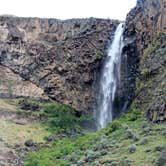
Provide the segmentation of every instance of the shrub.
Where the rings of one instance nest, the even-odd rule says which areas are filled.
[[[164,151],[160,153],[160,157],[158,158],[157,165],[160,166],[165,166],[166,160],[166,151]]]
[[[113,132],[121,128],[121,123],[117,120],[115,120],[110,123],[109,124],[106,129],[106,130],[105,134],[108,135],[108,134]]]
[[[141,111],[139,109],[135,109],[135,108],[130,111],[132,111],[129,115],[129,119],[130,121],[134,121],[142,117]]]
[[[51,130],[58,130],[58,132],[63,131],[63,130],[66,131],[70,130],[70,129],[75,127],[75,125],[77,122],[78,121],[74,113],[74,111],[71,107],[64,105],[55,104],[49,103],[50,104],[45,104],[43,110],[43,115],[46,119],[46,123],[53,129]]]
[[[39,111],[40,109],[40,104],[36,101],[35,101],[25,98],[22,99],[19,99],[18,102],[19,105],[22,110]]]
[[[56,130],[59,134],[59,132],[65,132],[78,131],[76,130],[80,129],[80,124],[83,119],[82,117],[76,117],[74,109],[66,105],[62,105],[54,103],[48,103],[50,104],[45,104],[43,107],[43,115],[45,118],[46,119],[45,122],[46,123],[48,124],[49,128],[50,129],[55,132]]]
[[[99,60],[103,58],[103,55],[99,53],[96,54],[96,59],[100,59]]]
[[[128,114],[125,114],[123,117],[128,121],[134,121],[141,118],[142,116],[142,111],[141,113],[140,109],[138,109],[135,105],[135,103],[132,103],[134,104],[130,104],[132,105],[130,106]]]

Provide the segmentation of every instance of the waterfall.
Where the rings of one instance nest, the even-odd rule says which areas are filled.
[[[123,24],[119,24],[115,32],[113,41],[108,49],[107,56],[103,64],[102,70],[100,74],[99,83],[97,91],[99,91],[97,93],[95,111],[95,115],[97,126],[98,129],[106,127],[107,124],[112,121],[113,115],[113,104],[118,81],[120,81],[120,73],[121,57],[123,42]]]

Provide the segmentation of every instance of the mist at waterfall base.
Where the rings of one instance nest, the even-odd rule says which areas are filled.
[[[113,40],[109,47],[107,52],[107,56],[104,61],[101,70],[99,78],[97,81],[98,87],[97,85],[96,100],[94,108],[94,114],[96,122],[96,126],[98,130],[99,129],[106,127],[107,124],[112,121],[113,117],[113,105],[117,88],[117,85],[120,80],[120,74],[121,58],[123,43],[123,23],[119,24],[115,32]]]

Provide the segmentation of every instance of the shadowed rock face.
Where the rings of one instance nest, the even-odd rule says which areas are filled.
[[[166,87],[165,83],[166,81],[166,69],[165,67],[166,51],[166,1],[165,0],[138,0],[137,5],[133,10],[131,10],[127,17],[126,24],[125,33],[124,31],[125,38],[125,42],[124,53],[127,57],[127,62],[128,66],[127,71],[127,85],[125,89],[129,92],[127,96],[131,96],[131,99],[134,99],[136,106],[146,113],[149,118],[150,119],[155,122],[162,121],[166,120],[166,95],[165,91]]]
[[[111,33],[113,33],[119,23],[118,21],[106,20],[92,18],[88,19],[74,19],[63,21],[52,19],[26,18],[7,17],[0,17],[0,64],[11,70],[22,82],[28,82],[33,85],[32,89],[34,87],[39,90],[34,97],[38,98],[42,98],[43,95],[49,98],[62,103],[67,104],[79,111],[90,111],[93,98],[92,86],[96,76],[96,72],[101,62],[102,57],[98,54],[104,55],[104,50]],[[25,90],[20,94],[31,97],[30,91]],[[20,96],[19,91],[15,91],[15,96]],[[2,93],[4,89],[0,89],[0,93]],[[16,89],[13,83],[12,87]],[[27,85],[27,89],[31,85]],[[3,77],[0,78],[2,81]]]
[[[148,47],[148,46],[153,40],[159,32],[166,32],[166,1],[164,0],[138,0],[137,5],[134,9],[130,11],[130,12],[127,16],[126,23],[126,27],[125,36],[130,38],[135,36],[137,49],[138,50],[138,54],[141,56],[143,53],[144,49]]]

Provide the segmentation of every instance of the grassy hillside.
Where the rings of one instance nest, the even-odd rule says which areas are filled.
[[[63,137],[65,138],[56,138],[54,141],[50,142],[50,146],[41,149],[37,151],[28,153],[28,154],[25,160],[25,166],[66,166],[70,165],[77,166],[98,166],[102,165],[109,166],[107,165],[114,166],[153,166],[157,165],[161,166],[165,166],[166,160],[161,156],[164,155],[166,150],[166,124],[153,124],[147,121],[143,116],[139,110],[133,108],[129,114],[123,115],[118,119],[114,121],[110,124],[106,128],[95,133],[90,133],[82,132],[84,133]]]
[[[1,126],[0,135],[0,145],[5,150],[0,156],[5,158],[10,151],[13,151],[14,155],[21,156],[24,158],[24,166],[71,166],[69,165],[77,166],[120,166],[165,166],[166,160],[165,156],[166,154],[166,124],[154,124],[146,120],[144,116],[139,109],[136,109],[134,105],[130,108],[130,112],[120,117],[109,124],[106,128],[96,132],[88,132],[82,128],[82,121],[88,123],[90,119],[84,116],[79,117],[75,116],[75,112],[70,107],[53,103],[41,103],[28,100],[0,100],[1,104],[0,110],[1,116],[0,128]]]

